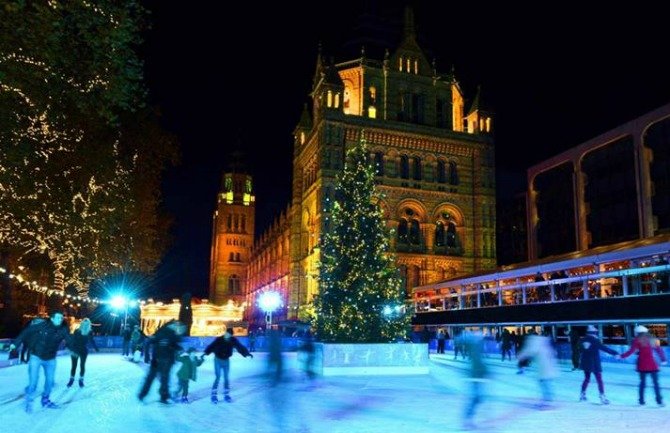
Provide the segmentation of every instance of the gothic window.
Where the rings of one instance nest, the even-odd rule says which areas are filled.
[[[445,244],[445,229],[444,225],[442,221],[438,221],[436,224],[435,235],[435,245],[439,247],[444,246]]]
[[[229,255],[229,262],[233,262],[234,260],[234,254],[232,251]]]
[[[244,215],[243,214],[241,224],[241,228],[242,232],[246,232],[246,216]]]
[[[400,158],[400,177],[404,179],[409,179],[409,159],[406,155],[402,155]]]
[[[372,105],[376,105],[376,88],[373,86],[372,85],[369,89],[369,93],[370,103]]]
[[[399,222],[398,230],[397,234],[398,238],[398,242],[404,244],[408,243],[408,223],[406,219],[401,219]]]
[[[232,295],[237,295],[241,294],[240,283],[240,278],[236,275],[234,274],[229,277],[228,282],[228,293]]]
[[[420,245],[421,241],[420,222],[416,219],[412,219],[410,224],[409,231],[409,242],[412,244],[416,245]]]
[[[374,159],[375,175],[379,176],[383,176],[384,172],[384,166],[383,153],[381,152],[376,152],[374,155]]]
[[[456,163],[452,161],[453,162],[449,162],[449,184],[454,185],[458,185],[459,183],[458,173],[457,169],[457,165]]]
[[[240,253],[236,253],[235,256],[235,260],[236,262],[240,262],[241,261],[240,258]]]
[[[449,221],[447,229],[446,243],[447,247],[456,247],[457,245],[456,227],[454,223]]]
[[[228,231],[232,231],[232,216],[233,215],[229,214],[227,216],[227,225],[226,223],[227,229]]]
[[[421,159],[418,157],[414,157],[413,160],[413,165],[412,169],[413,173],[413,179],[416,180],[421,180],[422,178],[421,165]]]
[[[437,182],[440,183],[446,183],[446,165],[444,161],[440,160],[438,160],[437,165]]]

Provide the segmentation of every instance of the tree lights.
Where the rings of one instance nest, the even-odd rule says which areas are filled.
[[[335,190],[336,199],[330,215],[331,230],[324,235],[321,251],[320,282],[321,292],[316,301],[316,324],[319,337],[322,341],[341,342],[385,342],[393,340],[405,331],[409,318],[400,307],[404,299],[400,275],[389,252],[388,239],[380,209],[375,203],[374,168],[368,161],[365,138],[361,132],[361,139],[348,150],[344,171],[338,178]],[[389,312],[394,314],[384,314],[385,306],[393,306]]]

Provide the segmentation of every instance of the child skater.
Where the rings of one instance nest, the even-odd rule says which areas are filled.
[[[179,381],[179,389],[174,393],[173,398],[176,401],[180,392],[181,392],[181,403],[189,403],[188,397],[189,381],[197,381],[197,368],[204,362],[204,358],[198,358],[195,353],[196,349],[194,347],[190,347],[186,352],[182,352],[177,359],[178,362],[181,362],[181,366],[178,371],[177,374]]]

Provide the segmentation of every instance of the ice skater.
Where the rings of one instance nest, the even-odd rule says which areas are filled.
[[[218,403],[218,386],[222,372],[224,380],[224,400],[231,403],[229,378],[230,364],[230,358],[235,348],[243,357],[253,357],[246,347],[241,344],[233,335],[233,330],[228,328],[223,335],[218,337],[207,346],[204,352],[203,358],[211,353],[215,354],[214,363],[215,378],[211,392],[211,399],[212,403]]]
[[[32,325],[24,329],[11,346],[10,350],[15,349],[19,344],[26,342],[31,351],[31,356],[28,363],[28,371],[29,383],[26,389],[25,409],[28,413],[32,412],[32,403],[34,399],[39,379],[39,371],[41,367],[44,371],[45,379],[41,400],[42,407],[53,409],[60,407],[52,402],[49,397],[54,385],[54,376],[56,368],[56,356],[61,342],[65,341],[69,346],[71,338],[68,327],[63,322],[63,314],[59,311],[52,311],[48,320],[40,319],[34,319]]]
[[[586,393],[590,380],[591,372],[595,377],[597,382],[601,403],[606,405],[610,403],[605,395],[604,384],[602,378],[602,367],[600,355],[600,350],[616,356],[617,352],[603,345],[597,336],[598,331],[592,324],[587,327],[586,335],[580,339],[581,352],[580,365],[584,373],[584,379],[581,386],[580,401],[587,401]]]
[[[91,328],[92,328],[90,319],[84,318],[80,324],[79,328],[73,333],[69,347],[71,354],[71,367],[70,378],[67,384],[68,388],[72,386],[75,380],[75,375],[78,362],[80,369],[78,383],[79,387],[84,387],[84,377],[86,369],[86,362],[88,354],[88,346],[90,343],[97,352],[100,352],[91,333]]]
[[[201,357],[196,357],[196,350],[194,347],[190,347],[187,352],[183,353],[178,357],[177,361],[181,363],[181,366],[178,371],[177,375],[179,382],[179,388],[173,395],[173,399],[176,400],[179,398],[179,394],[181,393],[181,397],[179,401],[182,403],[189,403],[188,397],[189,387],[189,381],[197,381],[197,369],[205,360]]]
[[[639,325],[634,328],[636,336],[629,350],[620,355],[623,360],[637,351],[638,355],[636,369],[639,374],[640,379],[639,386],[639,405],[645,405],[645,398],[646,376],[651,374],[657,404],[661,407],[665,406],[663,402],[658,379],[658,375],[659,367],[653,355],[654,350],[662,360],[662,365],[666,365],[666,360],[665,355],[657,340],[649,335],[648,330],[645,326]]]
[[[180,345],[181,337],[185,332],[185,325],[176,320],[171,320],[162,327],[158,329],[151,339],[151,343],[153,350],[150,368],[140,392],[138,396],[139,400],[143,401],[150,389],[153,382],[158,374],[160,382],[160,403],[169,404],[170,393],[169,392],[169,384],[170,372],[175,360],[175,356],[177,352],[183,350]]]

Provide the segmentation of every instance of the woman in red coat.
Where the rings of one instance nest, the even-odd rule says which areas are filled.
[[[620,358],[626,358],[637,351],[638,353],[637,365],[636,369],[639,373],[640,377],[639,390],[639,405],[645,405],[644,392],[646,384],[646,377],[649,373],[652,378],[656,397],[656,401],[659,406],[664,406],[660,392],[660,388],[658,380],[658,374],[659,368],[653,355],[654,350],[662,360],[662,364],[666,363],[665,355],[657,340],[649,336],[647,327],[639,325],[634,328],[636,336],[629,350],[622,354]]]

